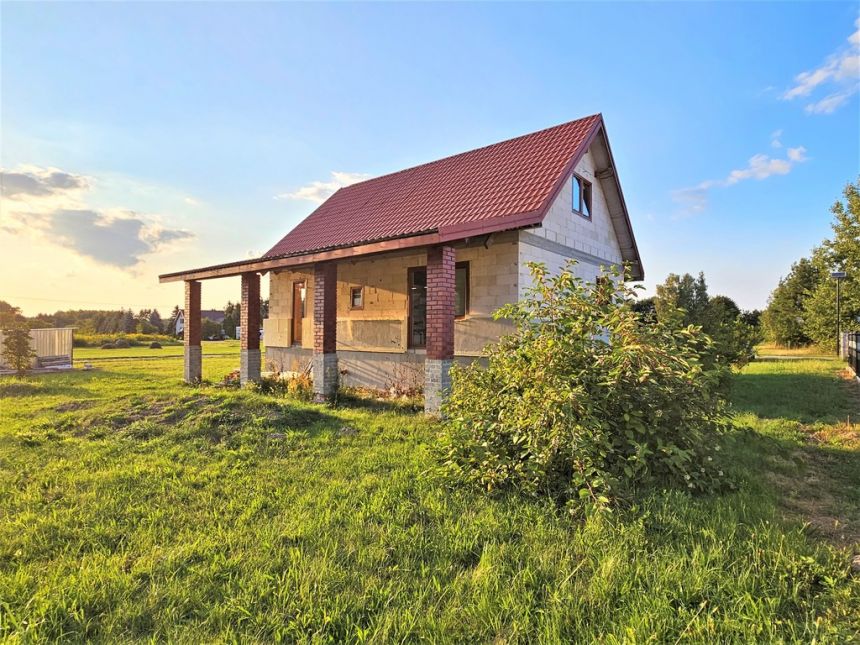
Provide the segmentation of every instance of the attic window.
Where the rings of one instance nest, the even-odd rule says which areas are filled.
[[[573,211],[587,218],[591,219],[592,197],[592,190],[591,183],[577,175],[573,175],[572,182],[572,207]]]

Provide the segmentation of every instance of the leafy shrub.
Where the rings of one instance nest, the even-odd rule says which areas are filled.
[[[123,338],[118,338],[114,343],[114,347],[117,348],[122,348],[120,349],[128,348],[132,345],[127,340]]]
[[[114,349],[116,348],[114,344],[115,343],[110,342],[109,343],[105,343],[100,346],[100,349]]]
[[[303,373],[292,376],[285,376],[278,374],[271,376],[262,378],[257,382],[253,386],[255,390],[263,394],[278,396],[287,396],[301,400],[308,401],[312,399],[313,395],[312,378],[308,375]]]
[[[149,348],[152,349],[162,349],[163,346],[158,342],[154,341],[150,343]]]
[[[706,368],[703,359],[714,343],[695,326],[679,329],[660,322],[644,322],[628,303],[634,292],[612,275],[591,286],[572,274],[572,263],[558,276],[550,278],[543,265],[530,265],[535,282],[522,301],[505,306],[495,315],[513,320],[516,331],[485,350],[488,364],[452,368],[453,387],[445,406],[441,445],[446,470],[457,478],[478,484],[489,491],[510,487],[532,495],[549,495],[577,510],[580,504],[601,507],[644,486],[680,486],[691,491],[714,491],[723,477],[718,464],[718,436],[726,427],[726,405],[718,386],[727,367]]]

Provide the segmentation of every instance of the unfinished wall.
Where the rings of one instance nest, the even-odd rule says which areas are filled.
[[[337,308],[337,351],[406,353],[408,337],[408,268],[426,266],[426,252],[392,254],[338,263]],[[517,296],[518,242],[516,232],[492,236],[487,243],[456,248],[456,261],[469,263],[469,313],[455,322],[455,354],[460,355],[478,355],[486,344],[495,340],[509,328],[507,323],[492,320],[492,313],[505,303],[515,300]],[[313,301],[313,271],[282,271],[271,276],[269,318],[264,321],[264,339],[267,347],[292,347],[292,308],[293,282],[304,279],[307,289],[306,304]],[[301,347],[312,350],[312,317],[306,305]],[[363,287],[363,306],[359,309],[351,309],[350,292],[352,287]]]
[[[519,236],[519,275],[520,297],[524,289],[532,284],[527,262],[543,262],[551,273],[558,273],[569,259],[576,259],[579,263],[574,271],[576,275],[588,281],[594,281],[600,274],[600,267],[620,264],[622,260],[621,250],[610,218],[608,206],[600,183],[594,175],[595,168],[592,153],[588,151],[573,171],[592,184],[592,205],[591,218],[586,218],[572,210],[572,174],[566,178],[562,188],[550,207],[541,227],[520,231]]]
[[[395,384],[402,388],[413,387],[420,390],[424,387],[425,350],[410,350],[398,353],[391,353],[338,350],[338,368],[340,372],[340,384],[346,387],[356,387],[372,389],[389,389]],[[296,347],[266,347],[265,369],[280,372],[308,372],[313,350]],[[460,356],[453,359],[460,364],[466,364],[475,360],[485,360],[478,357]]]

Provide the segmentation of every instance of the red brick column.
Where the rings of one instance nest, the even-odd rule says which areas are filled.
[[[328,400],[336,394],[338,377],[336,346],[337,305],[336,301],[337,279],[337,266],[333,262],[319,263],[314,266],[313,305],[314,356],[313,363],[314,398],[318,401]]]
[[[427,259],[427,329],[425,371],[425,413],[438,414],[445,396],[450,387],[449,369],[453,361],[454,353],[455,287],[456,273],[456,260],[454,248],[449,245],[428,248]]]
[[[184,334],[184,381],[191,383],[200,381],[202,374],[202,362],[201,339],[202,328],[201,309],[201,283],[197,281],[185,281]]]
[[[260,325],[260,276],[255,271],[241,274],[240,341],[240,380],[241,384],[260,380],[261,362],[259,333]]]
[[[455,283],[456,273],[455,249],[449,245],[429,248],[427,258],[427,328],[426,351],[427,359],[452,359],[454,354]]]
[[[259,340],[260,316],[260,275],[254,272],[241,274],[241,312],[240,316],[241,338],[241,349],[259,350],[260,344]]]

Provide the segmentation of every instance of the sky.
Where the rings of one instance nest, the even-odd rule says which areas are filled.
[[[670,273],[704,272],[712,294],[728,294],[743,308],[762,308],[781,275],[830,233],[830,206],[860,173],[860,11],[856,2],[477,4],[361,3],[51,3],[2,1],[0,5],[0,162],[0,296],[30,315],[68,308],[158,308],[164,313],[182,301],[182,283],[158,284],[157,274],[260,256],[338,187],[599,112],[603,114],[645,270],[646,295]],[[238,278],[204,282],[203,308],[216,308],[239,298]]]

